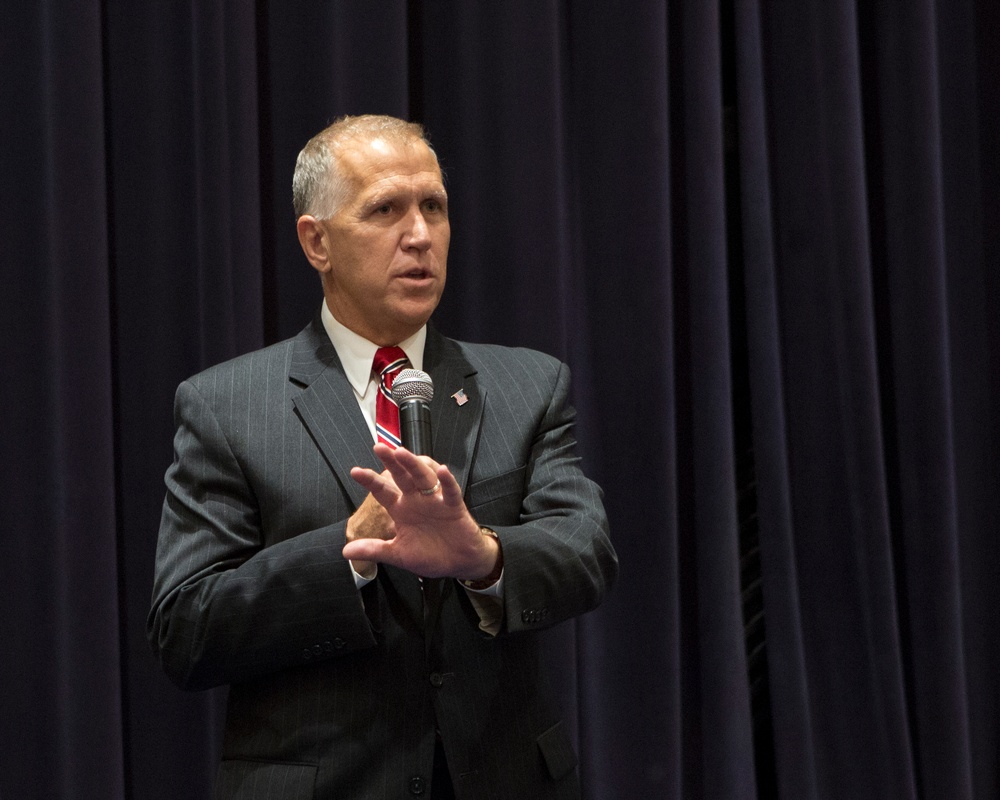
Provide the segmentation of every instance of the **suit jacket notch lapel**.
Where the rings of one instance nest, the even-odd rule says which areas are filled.
[[[352,387],[347,379],[334,348],[317,317],[296,339],[288,378],[304,386],[301,393],[293,397],[295,408],[341,484],[357,509],[368,493],[350,477],[351,467],[359,466],[381,471],[382,466],[372,452],[373,443],[370,430],[356,401]]]
[[[447,465],[464,491],[466,487],[475,455],[485,402],[485,391],[476,379],[476,369],[467,359],[458,346],[430,329],[425,352],[425,366],[434,383],[434,397],[431,403],[431,416],[434,460]],[[455,397],[460,391],[464,393],[464,402]]]

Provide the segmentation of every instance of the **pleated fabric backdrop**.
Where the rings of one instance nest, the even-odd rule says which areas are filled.
[[[613,598],[597,612],[550,632],[550,667],[579,744],[586,798],[985,799],[1000,797],[997,590],[1000,567],[1000,124],[1000,6],[990,0],[866,4],[839,0],[634,0],[621,4],[520,0],[506,3],[225,0],[136,4],[116,0],[47,0],[7,5],[0,28],[0,263],[3,267],[0,498],[0,798],[208,798],[217,758],[224,691],[182,694],[157,671],[144,638],[154,547],[173,430],[173,388],[202,367],[296,333],[317,309],[321,288],[295,242],[289,183],[297,149],[341,113],[388,113],[422,120],[447,172],[453,231],[448,288],[435,322],[454,338],[538,347],[570,362],[584,464],[603,487],[622,570]],[[766,635],[747,656],[744,603],[749,583],[762,595]],[[749,569],[739,510],[747,494],[755,501],[759,570]],[[767,672],[755,682],[756,705],[748,673],[766,655]]]

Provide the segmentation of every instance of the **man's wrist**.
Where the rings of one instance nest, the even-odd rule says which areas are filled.
[[[501,576],[503,571],[503,554],[498,535],[492,529],[482,526],[479,529],[481,535],[487,536],[496,541],[497,549],[496,559],[493,567],[489,574],[478,579],[472,580],[460,580],[464,587],[477,591],[480,591],[488,588],[497,583]]]

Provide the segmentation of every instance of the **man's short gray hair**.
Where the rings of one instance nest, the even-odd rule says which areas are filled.
[[[306,214],[322,220],[331,218],[347,200],[351,189],[340,167],[338,151],[345,145],[355,142],[365,142],[380,138],[399,144],[409,144],[415,141],[423,142],[433,152],[422,125],[386,115],[343,116],[309,140],[297,157],[293,178],[293,202],[296,218]]]

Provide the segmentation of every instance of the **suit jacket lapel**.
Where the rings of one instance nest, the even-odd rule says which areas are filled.
[[[424,358],[424,366],[434,382],[434,397],[431,403],[433,454],[435,460],[448,466],[464,492],[475,456],[485,400],[485,392],[476,379],[476,369],[468,360],[457,343],[442,336],[429,326]]]
[[[295,408],[356,509],[368,493],[350,477],[351,467],[360,466],[379,471],[383,468],[372,452],[373,443],[370,430],[359,407],[336,352],[318,316],[295,340],[292,364],[288,378],[304,387],[302,392],[293,398]]]

